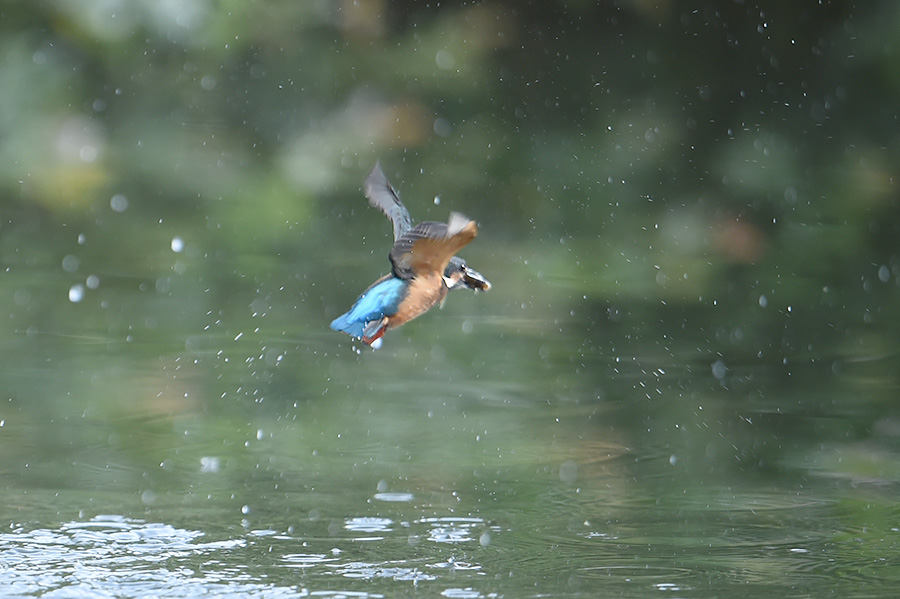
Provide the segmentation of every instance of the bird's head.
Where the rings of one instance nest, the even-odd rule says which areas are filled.
[[[465,261],[457,256],[453,256],[446,268],[443,275],[445,283],[450,290],[466,288],[475,291],[488,291],[491,287],[491,283],[479,272],[469,267]]]

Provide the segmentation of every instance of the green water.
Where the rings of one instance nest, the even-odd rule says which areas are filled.
[[[900,579],[900,324],[900,136],[896,2],[433,2],[85,2],[9,2],[0,9],[0,551],[0,597],[692,597],[894,597]],[[377,159],[417,220],[442,221],[457,210],[479,222],[479,236],[459,253],[494,285],[487,294],[453,291],[444,305],[388,334],[375,352],[328,327],[388,265],[392,227],[364,199],[361,184]]]
[[[8,396],[1,409],[3,499],[9,523],[0,543],[0,595],[12,596],[147,596],[162,591],[167,596],[528,596],[822,596],[889,596],[898,579],[895,435],[896,414],[869,415],[884,384],[854,374],[854,364],[805,362],[795,368],[715,364],[706,359],[589,351],[574,316],[565,332],[541,323],[490,316],[507,302],[500,277],[490,295],[453,294],[444,308],[390,334],[381,350],[356,352],[348,339],[328,331],[324,314],[312,334],[292,333],[292,323],[264,315],[247,319],[256,328],[134,331],[126,341],[74,323],[68,331],[21,331],[8,334],[4,351]],[[171,294],[135,290],[133,301],[173,303]],[[488,256],[485,269],[500,268]]]

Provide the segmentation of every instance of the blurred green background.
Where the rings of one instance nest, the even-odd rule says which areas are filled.
[[[565,324],[572,309],[586,318],[591,344],[614,338],[693,346],[750,361],[779,362],[785,354],[828,345],[834,355],[854,354],[896,330],[898,208],[896,191],[898,62],[893,47],[900,11],[892,2],[760,3],[728,2],[444,2],[434,6],[378,2],[12,2],[3,6],[0,114],[3,261],[9,330],[64,331],[91,322],[110,336],[151,335],[173,323],[201,332],[195,315],[208,310],[229,319],[260,297],[292,313],[292,337],[316,334],[384,264],[390,229],[362,200],[359,184],[379,157],[417,219],[444,220],[450,207],[477,217],[483,229],[478,244],[467,250],[477,265],[502,265],[502,284],[489,315],[528,320],[550,332]],[[111,296],[144,285],[148,301],[138,313]],[[86,287],[78,306],[59,301],[78,283]],[[37,267],[58,275],[56,282],[28,280]],[[721,339],[722,328],[743,330],[740,339]]]
[[[560,462],[591,472],[600,454],[634,451],[686,469],[652,484],[678,494],[723,480],[791,486],[811,473],[891,488],[900,478],[900,3],[881,1],[7,1],[0,7],[0,443],[8,494],[31,488],[105,489],[151,504],[192,482],[201,457],[218,451],[233,455],[225,487],[244,485],[267,453],[243,453],[259,422],[280,423],[282,466],[330,445],[329,466],[310,466],[305,485],[359,485],[369,489],[377,480],[480,476],[472,470],[490,464],[527,486],[521,468],[551,468],[555,482],[575,480]],[[480,237],[460,253],[495,284],[488,294],[453,293],[444,307],[390,333],[374,355],[327,324],[386,269],[392,229],[379,212],[368,207],[360,186],[377,159],[417,220],[444,220],[456,209],[480,222]],[[382,455],[385,470],[356,480],[363,455]],[[485,434],[496,433],[500,452],[471,449]],[[18,520],[42,520],[33,504]]]

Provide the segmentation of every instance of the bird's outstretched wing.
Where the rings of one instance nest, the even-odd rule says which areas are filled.
[[[412,222],[409,212],[400,200],[399,195],[389,182],[381,167],[380,162],[376,163],[365,180],[364,185],[365,194],[370,204],[379,209],[390,219],[393,225],[395,242],[412,229]]]
[[[460,213],[452,212],[448,223],[424,222],[413,227],[396,241],[389,255],[393,268],[394,275],[405,280],[427,273],[437,273],[442,275],[454,254],[474,239],[477,234],[477,224]]]

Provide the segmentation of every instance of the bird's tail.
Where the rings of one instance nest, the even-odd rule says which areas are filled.
[[[362,338],[365,327],[365,322],[352,321],[348,318],[350,314],[349,312],[338,317],[331,322],[330,326],[333,330],[346,333],[356,338]]]

